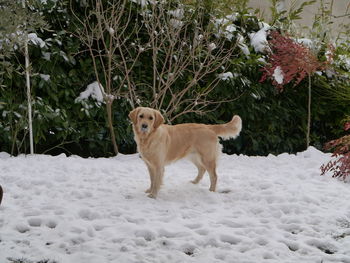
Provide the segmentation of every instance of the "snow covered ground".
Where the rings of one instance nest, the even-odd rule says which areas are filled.
[[[60,263],[99,263],[198,262],[202,263],[227,262],[241,263],[284,262],[303,263],[350,262],[350,185],[326,176],[320,176],[319,166],[330,159],[330,155],[322,153],[311,147],[306,151],[296,155],[282,154],[278,156],[256,157],[222,155],[218,171],[219,177],[217,193],[208,192],[209,180],[207,175],[198,186],[188,182],[196,176],[196,169],[190,162],[180,161],[166,168],[164,183],[157,200],[148,198],[144,192],[150,182],[145,166],[138,155],[121,155],[115,158],[84,159],[79,157],[53,156],[40,155],[12,157],[0,152],[0,183],[4,189],[4,199],[0,209],[0,262],[5,263],[15,259],[25,259],[35,262],[48,259]]]

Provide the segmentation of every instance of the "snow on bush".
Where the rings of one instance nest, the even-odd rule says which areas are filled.
[[[338,56],[340,63],[342,63],[347,70],[350,71],[350,56],[344,55],[340,55]]]
[[[229,40],[232,40],[234,36],[234,32],[238,31],[237,30],[236,26],[232,23],[237,20],[237,18],[238,14],[234,13],[236,14],[229,15],[224,18],[216,19],[213,22],[218,32],[218,37],[220,37],[222,36]]]
[[[89,99],[89,97],[96,100],[97,102],[102,103],[104,102],[104,100],[103,96],[104,90],[103,86],[96,81],[87,86],[86,90],[80,93],[80,94],[75,100],[76,103],[85,100]]]
[[[267,34],[266,30],[264,29],[262,29],[258,31],[259,32],[249,34],[251,44],[254,48],[255,52],[266,53],[267,49],[268,49]]]
[[[234,77],[233,76],[232,72],[228,72],[224,73],[219,74],[219,76],[218,76],[221,80],[225,81],[230,79]]]
[[[176,18],[180,20],[183,19],[184,15],[184,9],[179,8],[177,9],[168,11],[169,14]]]
[[[297,42],[306,46],[310,48],[314,47],[313,46],[313,41],[311,39],[305,38],[300,38],[296,39]]]
[[[34,33],[30,33],[29,35],[28,33],[28,42],[30,42],[41,47],[41,48],[45,47],[45,43],[41,38],[37,36],[38,35]]]
[[[238,41],[238,46],[241,50],[243,53],[244,54],[248,57],[250,54],[250,52],[248,46],[245,44],[244,37],[240,34],[237,35]]]
[[[277,66],[274,70],[273,77],[278,84],[282,84],[283,82],[283,71],[282,71],[280,66]]]
[[[268,42],[267,39],[268,30],[271,28],[268,24],[263,22],[259,22],[260,30],[256,32],[250,33],[249,36],[251,44],[254,48],[255,52],[265,53],[268,52],[269,48]]]
[[[45,81],[49,81],[50,79],[50,75],[44,74],[40,74],[41,79],[43,79]]]

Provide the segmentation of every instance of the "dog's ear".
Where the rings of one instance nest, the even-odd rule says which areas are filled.
[[[157,129],[160,125],[164,123],[164,119],[160,112],[156,110],[154,110],[155,112],[155,118],[154,125],[154,129]]]
[[[139,107],[135,109],[130,112],[128,116],[133,123],[136,124],[137,120],[137,116],[139,111]]]

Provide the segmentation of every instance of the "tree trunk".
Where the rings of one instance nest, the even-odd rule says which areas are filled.
[[[107,100],[106,103],[107,114],[108,124],[110,131],[111,140],[112,142],[115,155],[118,155],[119,151],[118,150],[118,145],[117,147],[115,132],[113,127],[112,106],[113,101],[111,101]]]
[[[308,78],[308,116],[307,127],[306,144],[306,148],[308,148],[310,144],[310,139],[311,121],[311,76],[309,73]]]
[[[28,47],[27,38],[25,44],[25,66],[26,82],[27,90],[28,110],[28,125],[29,129],[30,149],[30,154],[34,154],[33,137],[32,118],[32,110],[31,93],[30,82],[29,63],[29,58]]]
[[[34,153],[33,135],[32,122],[32,107],[31,96],[30,77],[29,67],[30,65],[28,47],[28,34],[29,33],[25,32],[26,35],[24,45],[25,65],[26,85],[27,89],[28,111],[28,126],[29,130],[30,148],[30,154]],[[25,0],[23,0],[22,3],[22,7],[25,8]],[[24,23],[26,29],[26,22],[25,24]]]

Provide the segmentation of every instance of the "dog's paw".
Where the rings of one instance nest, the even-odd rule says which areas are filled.
[[[149,189],[145,190],[145,193],[150,193],[151,191],[150,187]]]
[[[152,193],[151,192],[148,196],[149,198],[156,199],[156,195]]]
[[[193,180],[189,181],[193,184],[198,184],[199,182],[200,181]]]

